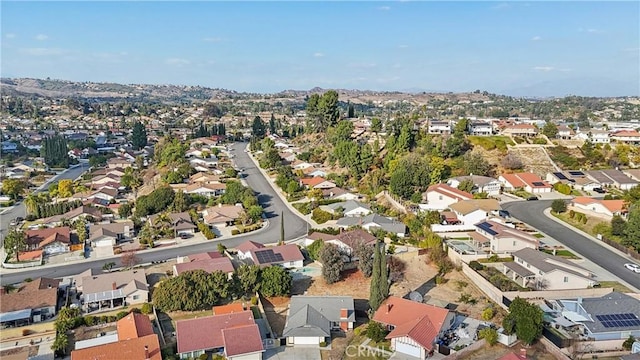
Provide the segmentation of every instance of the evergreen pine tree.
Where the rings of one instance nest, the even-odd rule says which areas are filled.
[[[370,286],[370,295],[369,302],[372,312],[375,312],[383,301],[381,290],[379,285],[381,278],[381,255],[379,249],[379,245],[380,244],[376,243],[373,261],[373,269]]]
[[[383,302],[389,295],[389,285],[388,272],[387,261],[384,246],[382,246],[377,250],[380,254],[380,279],[379,284],[380,292]]]
[[[284,245],[285,241],[285,236],[284,219],[283,212],[281,212],[281,222],[280,239],[280,244],[283,245]]]

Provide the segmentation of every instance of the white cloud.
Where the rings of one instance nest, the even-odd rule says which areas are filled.
[[[535,36],[530,40],[534,41],[538,41],[542,39],[543,38],[539,36]]]
[[[548,72],[551,71],[555,70],[555,68],[550,66],[537,66],[533,68],[533,70],[540,71]]]
[[[7,33],[6,35],[5,33],[5,38],[10,39],[12,39],[16,37],[16,34],[12,33]]]
[[[319,58],[320,57],[324,57],[325,55],[325,54],[321,52],[317,52],[313,54],[313,57]]]
[[[215,43],[222,42],[223,40],[223,38],[219,37],[207,37],[202,40],[206,42],[211,42]]]
[[[584,32],[592,34],[599,34],[604,33],[604,31],[599,29],[593,28],[586,28],[588,29],[583,28],[579,28],[578,31],[580,32]]]
[[[67,52],[63,50],[58,48],[20,48],[19,52],[26,55],[35,56],[52,56],[63,55]]]
[[[43,34],[39,34],[35,36],[35,39],[39,41],[43,41],[48,39],[49,37],[47,35]]]
[[[181,67],[181,66],[190,65],[191,63],[189,60],[180,58],[170,58],[165,60],[165,63],[168,65],[176,66]]]
[[[377,8],[379,10],[384,11],[388,11],[392,8],[389,6],[381,6]]]

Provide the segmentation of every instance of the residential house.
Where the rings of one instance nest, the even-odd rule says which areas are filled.
[[[610,134],[608,130],[591,129],[588,134],[590,142],[591,142],[595,144],[601,143],[599,144],[607,144],[611,142]]]
[[[522,173],[503,174],[499,177],[499,181],[503,184],[505,190],[513,191],[518,189],[522,189],[530,193],[536,194],[539,193],[550,193],[554,187],[544,181],[538,176],[536,174],[525,172],[520,172]]]
[[[333,199],[346,201],[349,200],[357,200],[361,197],[357,195],[342,188],[336,187],[328,189],[322,189],[324,199]]]
[[[623,173],[628,176],[632,179],[636,181],[640,181],[640,169],[625,169],[627,170],[623,170]]]
[[[398,237],[402,237],[406,236],[407,230],[406,225],[402,222],[373,213],[363,217],[344,217],[338,220],[336,224],[338,228],[347,228],[356,226],[360,226],[367,231],[371,231],[375,229],[381,229],[389,233],[397,235]]]
[[[299,295],[291,297],[286,322],[282,336],[286,338],[288,345],[303,345],[307,346],[312,345],[318,346],[323,342],[328,342],[331,338],[331,331],[347,331],[353,329],[353,325],[355,321],[355,315],[354,302],[352,297],[344,296],[304,296]]]
[[[419,358],[424,359],[437,350],[436,345],[438,339],[454,324],[455,314],[447,309],[393,296],[389,296],[380,306],[374,314],[373,320],[382,324],[390,331],[386,337],[391,340],[391,347],[395,352]]]
[[[188,180],[189,184],[201,183],[208,184],[219,184],[221,179],[220,176],[219,176],[212,174],[201,172],[199,172],[195,174],[191,176],[190,176]]]
[[[632,179],[626,175],[622,171],[615,169],[605,169],[603,170],[596,170],[586,171],[587,176],[588,176],[593,180],[600,182],[600,184],[617,188],[623,190],[628,190],[638,185],[638,181]]]
[[[279,155],[282,160],[288,162],[286,163],[291,163],[295,161],[297,159],[296,154],[295,154],[291,152],[279,152]]]
[[[50,255],[68,252],[71,244],[70,229],[69,227],[53,227],[55,228],[50,228],[31,230],[27,230],[25,231],[27,250],[42,250],[44,254]]]
[[[107,168],[120,168],[124,169],[133,165],[131,161],[128,160],[123,158],[116,157],[108,160],[107,161]]]
[[[485,193],[489,196],[499,196],[501,189],[501,185],[500,181],[490,177],[474,175],[468,176],[460,176],[452,178],[447,181],[447,184],[452,187],[457,188],[459,187],[460,183],[470,180],[473,184],[472,192]]]
[[[102,246],[110,246],[112,247],[119,243],[128,239],[132,238],[134,231],[134,224],[130,219],[125,221],[105,224],[91,224],[89,227],[89,239],[88,239],[93,247]]]
[[[248,360],[253,359],[261,360],[264,349],[261,333],[251,311],[247,310],[240,312],[235,312],[177,321],[176,326],[177,350],[180,359],[196,358],[206,352],[220,354],[229,360],[238,359]]]
[[[18,151],[18,147],[17,143],[9,141],[3,141],[1,144],[2,149],[2,153],[9,153],[16,152]]]
[[[145,303],[149,300],[149,288],[144,270],[140,269],[126,271],[112,272],[83,277],[81,283],[85,310],[91,311],[97,309],[102,309],[103,307],[112,308],[120,306]]]
[[[296,160],[291,163],[292,170],[294,171],[299,170],[303,170],[311,168],[314,168],[314,164],[304,161],[295,159]]]
[[[550,302],[553,308],[545,310],[555,313],[559,316],[578,326],[585,337],[596,341],[607,340],[624,340],[631,336],[640,337],[640,300],[629,295],[615,291],[600,297],[588,298],[578,298],[557,300]]]
[[[593,179],[587,176],[585,172],[577,170],[573,171],[564,171],[547,173],[546,178],[547,182],[552,185],[558,183],[568,184],[573,188],[580,190],[588,191],[592,191],[596,188],[600,188],[601,186],[600,182]]]
[[[206,209],[202,212],[203,218],[204,223],[209,226],[215,226],[221,228],[229,226],[233,226],[237,219],[239,219],[244,210],[242,204],[232,205],[228,205],[218,204],[218,206],[210,207]]]
[[[207,169],[215,168],[218,166],[218,162],[219,162],[217,158],[202,158],[196,157],[190,159],[189,162],[192,167],[201,167]]]
[[[185,194],[195,194],[202,195],[208,197],[220,196],[225,193],[226,187],[226,183],[211,183],[197,182],[195,183],[186,185],[183,190]]]
[[[640,144],[640,132],[633,130],[622,130],[613,132],[610,136],[613,141],[631,144]]]
[[[502,209],[498,201],[494,199],[473,199],[471,200],[464,200],[453,204],[449,207],[454,213],[459,221],[463,224],[468,226],[472,226],[487,219],[492,213]]]
[[[277,246],[267,247],[259,249],[250,250],[250,257],[254,264],[264,267],[275,265],[279,265],[285,268],[290,268],[299,269],[303,267],[304,257],[296,244],[286,244]]]
[[[489,246],[492,253],[497,254],[511,254],[516,251],[525,248],[538,249],[539,245],[539,239],[529,234],[498,222],[494,219],[481,222],[476,225],[476,232],[488,240]],[[483,242],[473,239],[478,243]]]
[[[538,135],[538,130],[534,125],[521,123],[522,124],[515,124],[507,126],[502,130],[502,134],[506,135],[524,137],[532,137]]]
[[[588,215],[599,217],[610,221],[612,217],[618,215],[623,216],[628,212],[624,200],[604,200],[581,196],[573,199],[568,207],[572,210],[584,213]]]
[[[335,183],[327,180],[322,177],[314,177],[310,178],[304,178],[300,179],[300,185],[308,189],[331,189],[336,187]]]
[[[451,122],[447,121],[434,121],[432,120],[428,122],[428,133],[431,134],[451,134],[452,131]]]
[[[484,121],[469,121],[467,126],[467,130],[470,135],[477,136],[489,136],[493,135],[493,126],[491,123]]]
[[[557,125],[557,133],[556,138],[563,139],[572,139],[575,135],[575,134],[574,130],[569,127],[565,125]]]
[[[469,193],[443,183],[432,185],[422,194],[423,200],[426,200],[426,204],[420,204],[420,208],[424,210],[443,210],[448,208],[452,204],[459,201],[473,199],[473,195]]]
[[[85,198],[86,199],[99,198],[110,202],[115,200],[118,194],[118,190],[116,189],[104,187],[94,192]]]
[[[170,223],[176,237],[182,234],[194,234],[197,227],[192,221],[191,216],[188,212],[182,212],[180,213],[169,213],[168,216]],[[150,216],[148,220],[152,226],[156,226],[160,215],[156,214]]]
[[[162,355],[158,335],[154,333],[153,327],[148,316],[139,313],[131,312],[128,315],[117,321],[116,326],[117,331],[114,337],[104,336],[82,341],[76,341],[76,350],[71,351],[71,360],[93,360],[97,359],[106,360],[134,359],[155,360],[162,360]]]
[[[530,287],[539,290],[556,290],[583,289],[593,287],[598,284],[595,280],[595,275],[586,269],[569,260],[530,248],[524,248],[512,253],[514,261],[504,263],[503,272],[523,287]]]
[[[349,262],[359,260],[355,256],[355,251],[358,246],[362,244],[368,246],[374,246],[377,242],[377,238],[368,232],[361,229],[354,229],[347,231],[342,231],[337,235],[325,234],[327,233],[314,232],[310,234],[304,239],[303,244],[307,247],[317,240],[319,240],[336,245],[340,250],[345,262]]]
[[[60,215],[56,215],[48,218],[37,220],[37,222],[48,226],[52,226],[61,225],[63,220],[67,220],[71,223],[79,219],[85,219],[89,221],[101,221],[103,215],[101,211],[97,207],[85,205],[82,205],[65,213]]]
[[[242,243],[234,248],[237,250],[238,258],[241,260],[251,260],[251,251],[265,248],[265,245],[252,241],[247,241],[243,243]]]
[[[47,320],[55,316],[57,312],[58,286],[61,280],[46,278],[37,278],[30,282],[23,283],[14,292],[6,293],[4,289],[0,290],[0,326],[19,326]]]
[[[224,273],[231,279],[235,269],[233,264],[229,258],[217,252],[206,252],[200,254],[190,255],[186,257],[178,257],[178,261],[173,267],[173,273],[175,277],[187,271],[198,270],[203,270],[209,273],[212,273],[216,271],[220,271]]]
[[[303,174],[308,177],[308,176],[315,177],[325,177],[327,176],[327,172],[325,170],[314,167],[310,167],[302,170]]]
[[[350,201],[339,202],[321,206],[321,209],[332,214],[337,214],[342,213],[345,217],[364,216],[371,214],[372,212],[369,206],[365,204],[355,200],[348,200]]]

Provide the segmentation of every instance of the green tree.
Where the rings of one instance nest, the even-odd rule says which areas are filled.
[[[515,332],[518,339],[522,340],[525,344],[530,345],[542,334],[543,322],[543,312],[537,305],[530,303],[526,300],[519,297],[516,297],[509,306],[509,314],[503,319],[503,327],[508,335]]]
[[[563,199],[555,199],[552,203],[551,205],[552,211],[559,214],[564,212],[567,210],[567,206]]]
[[[4,179],[2,182],[2,192],[17,200],[27,186],[27,184],[24,180],[18,179]]]
[[[253,294],[259,290],[261,282],[261,270],[259,266],[255,265],[251,265],[243,264],[236,270],[236,274],[239,284],[240,289],[244,295]]]
[[[478,332],[478,337],[481,339],[485,339],[486,343],[490,345],[491,346],[495,345],[498,341],[498,334],[496,329],[488,327],[484,328]]]
[[[11,229],[5,237],[4,240],[4,248],[6,253],[8,257],[15,255],[18,262],[19,262],[19,253],[26,250],[27,246],[26,241],[26,235],[23,231],[15,229]]]
[[[633,344],[636,340],[633,335],[629,335],[629,337],[623,342],[622,346],[624,350],[629,351],[630,351],[633,345]]]
[[[73,185],[72,180],[68,179],[63,179],[58,182],[58,190],[57,192],[59,197],[63,198],[67,198],[72,196],[73,194]]]
[[[371,125],[370,130],[375,133],[377,133],[381,132],[382,128],[382,122],[380,118],[376,117],[373,117],[371,121]]]
[[[330,243],[326,243],[323,247],[320,253],[320,260],[323,265],[322,268],[322,273],[323,277],[328,284],[331,284],[337,282],[341,279],[341,273],[344,267],[344,262],[341,254],[338,247],[334,244]]]
[[[131,143],[134,150],[139,150],[143,148],[147,145],[147,133],[144,125],[140,121],[136,121],[133,125],[131,139]]]
[[[312,244],[307,247],[307,250],[310,258],[314,260],[320,260],[320,254],[322,249],[325,243],[321,240],[315,240]]]
[[[269,266],[262,271],[262,282],[260,288],[261,293],[265,296],[287,296],[290,294],[292,286],[292,277],[289,271],[278,265],[274,266]]]
[[[260,116],[255,116],[252,123],[252,134],[254,137],[259,139],[263,138],[266,134],[266,128],[264,123]]]
[[[76,220],[74,224],[75,224],[75,228],[78,236],[78,241],[79,239],[80,243],[84,243],[87,239],[88,235],[86,220],[83,218],[79,218],[81,219]]]
[[[183,212],[189,209],[190,203],[190,198],[186,196],[182,190],[178,190],[175,194],[171,207],[171,209],[175,212]]]
[[[371,277],[373,269],[374,262],[373,264],[374,247],[366,244],[363,242],[358,242],[354,250],[354,254],[358,259],[358,267],[365,277]]]
[[[131,203],[122,203],[118,209],[118,215],[123,219],[127,218],[132,215],[133,204]]]
[[[471,175],[486,176],[493,176],[493,167],[480,152],[472,151],[464,154],[462,158],[462,169],[466,175],[473,174]]]
[[[280,225],[280,240],[279,245],[284,245],[285,243],[285,233],[284,220],[284,216],[282,211],[280,215],[281,220]]]
[[[628,218],[626,228],[624,233],[626,238],[626,244],[633,245],[636,249],[640,247],[640,201],[630,207],[628,214]]]
[[[366,332],[366,336],[375,342],[379,342],[384,341],[388,333],[384,326],[382,324],[372,320],[367,325]]]
[[[458,186],[457,188],[462,191],[464,191],[470,193],[471,193],[474,187],[475,186],[473,181],[470,179],[466,179],[462,181],[461,181]]]
[[[382,276],[381,277],[382,259],[385,255],[380,251],[380,245],[381,244],[377,243],[374,249],[373,260],[373,267],[370,286],[370,291],[369,304],[372,312],[375,312],[383,302],[385,298],[383,295],[382,288],[380,284]]]
[[[542,132],[542,133],[550,139],[554,139],[557,135],[558,133],[558,129],[556,124],[550,121],[547,121],[543,127]]]
[[[620,215],[616,215],[612,218],[611,223],[611,231],[612,235],[619,236],[624,236],[626,229],[627,223]]]
[[[274,115],[272,112],[271,117],[269,123],[270,134],[272,134],[272,135],[276,134],[276,120]]]

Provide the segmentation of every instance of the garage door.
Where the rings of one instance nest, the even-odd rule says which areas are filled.
[[[395,346],[395,350],[402,353],[416,357],[420,357],[421,350],[420,347],[409,344],[396,341]]]
[[[317,337],[294,337],[294,345],[318,345],[319,343],[319,338]]]

